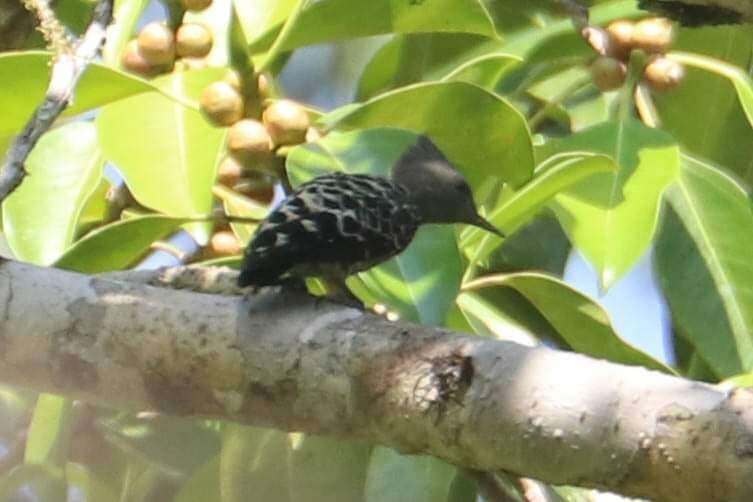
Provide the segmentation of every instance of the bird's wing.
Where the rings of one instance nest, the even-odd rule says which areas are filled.
[[[336,275],[345,276],[387,259],[407,246],[416,230],[415,219],[403,192],[388,181],[374,177],[333,174],[320,177],[303,185],[280,204],[259,227],[245,254],[241,282],[258,285],[274,284],[287,273],[297,275]]]

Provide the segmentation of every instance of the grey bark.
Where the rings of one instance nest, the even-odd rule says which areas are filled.
[[[729,391],[636,367],[622,366],[571,353],[458,334],[446,330],[387,320],[295,293],[268,292],[250,297],[199,293],[85,276],[8,261],[0,264],[0,381],[41,391],[55,392],[122,409],[153,410],[180,415],[213,417],[280,429],[365,439],[410,453],[427,453],[480,472],[503,470],[552,483],[592,487],[658,501],[753,501],[753,394],[745,390]]]

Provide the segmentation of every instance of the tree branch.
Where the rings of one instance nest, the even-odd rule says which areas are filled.
[[[50,82],[43,102],[35,111],[31,118],[9,149],[4,167],[0,173],[0,203],[20,185],[26,174],[25,167],[26,160],[39,139],[53,124],[72,99],[74,91],[80,77],[87,66],[96,56],[105,39],[106,29],[112,18],[113,0],[100,0],[94,10],[92,21],[79,41],[73,54],[63,51],[57,53],[51,71]]]
[[[0,263],[0,381],[47,392],[55,392],[122,409],[149,409],[180,415],[208,416],[260,426],[363,439],[411,453],[428,453],[470,469],[492,472],[502,470],[552,483],[591,487],[664,501],[753,501],[753,394],[745,390],[730,391],[643,369],[594,360],[580,355],[457,334],[441,329],[387,321],[379,317],[312,299],[305,294],[268,292],[250,297],[213,295],[96,278],[8,261]]]

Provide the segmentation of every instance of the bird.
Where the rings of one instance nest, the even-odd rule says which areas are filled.
[[[244,253],[237,284],[242,288],[281,285],[311,277],[318,277],[341,285],[349,275],[367,270],[393,257],[407,248],[421,225],[462,223],[476,226],[502,237],[502,233],[478,213],[470,187],[464,177],[427,135],[419,135],[416,141],[402,153],[392,168],[390,177],[363,174],[327,173],[302,184],[285,198],[258,226]]]

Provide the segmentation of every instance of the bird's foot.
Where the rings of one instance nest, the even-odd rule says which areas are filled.
[[[363,311],[367,310],[364,303],[351,292],[347,288],[343,291],[339,291],[334,293],[329,293],[324,296],[317,297],[318,301],[327,300],[348,307],[357,309]]]
[[[321,280],[325,288],[325,292],[324,296],[318,297],[320,300],[328,300],[334,303],[361,310],[366,310],[365,306],[361,300],[353,294],[351,290],[347,286],[344,279],[340,278],[322,278]]]
[[[304,292],[308,293],[308,288],[307,288],[305,280],[300,278],[294,277],[289,277],[291,278],[286,278],[279,282],[279,286],[282,291],[300,292]]]

